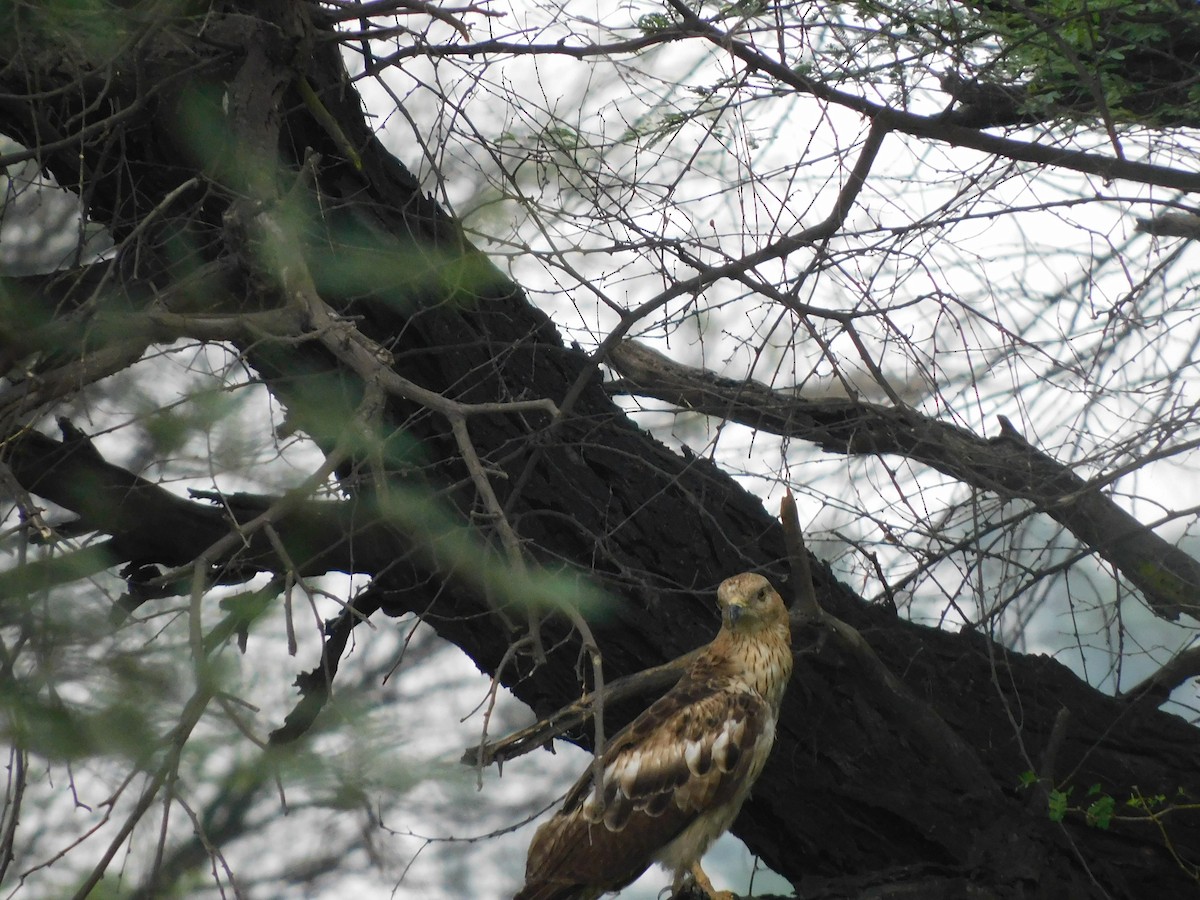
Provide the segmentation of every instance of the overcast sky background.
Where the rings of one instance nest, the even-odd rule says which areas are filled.
[[[578,179],[546,143],[550,119],[597,143],[649,125],[732,74],[725,62],[689,43],[627,64],[553,59],[408,61],[358,85],[390,148],[471,227],[496,239],[479,243],[528,290],[568,340],[591,350],[616,320],[564,266],[621,303],[634,305],[663,287],[662,259],[632,247],[643,234],[704,238],[709,262],[744,252],[823,217],[846,172],[840,156],[864,135],[859,118],[800,98],[771,98],[734,110],[721,105],[659,141],[600,151],[577,145],[568,156],[591,176]],[[889,370],[919,408],[991,436],[1003,414],[1047,452],[1075,459],[1080,440],[1115,441],[1154,405],[1133,389],[1094,404],[1093,385],[1151,370],[1175,353],[1184,399],[1200,402],[1189,354],[1197,326],[1179,290],[1195,273],[1195,249],[1148,298],[1162,307],[1138,311],[1153,324],[1109,353],[1107,311],[1175,246],[1133,234],[1133,200],[1161,193],[1066,173],[1015,170],[1004,175],[977,217],[914,235],[906,261],[864,259],[861,270],[822,280],[814,305],[854,304],[856,278],[877,296],[901,301],[941,289],[990,312],[1040,352],[1018,362],[976,323],[930,321],[926,305],[892,310],[892,319],[937,365]],[[588,762],[587,754],[560,742],[556,754],[538,751],[481,775],[457,763],[462,750],[479,740],[490,683],[466,656],[422,626],[381,618],[359,631],[339,674],[349,705],[325,712],[354,726],[316,739],[315,749],[349,771],[369,769],[368,803],[381,814],[383,830],[355,815],[305,805],[303,789],[288,797],[289,816],[265,821],[259,839],[229,848],[230,867],[269,884],[274,867],[349,842],[361,828],[363,843],[322,897],[505,899],[519,884],[534,823],[490,838],[556,801]],[[896,492],[933,511],[962,489],[933,473],[902,467],[899,485],[876,463],[826,455],[739,427],[628,400],[629,412],[668,443],[709,455],[775,510],[785,483],[795,486],[814,547],[856,591],[873,598],[879,581],[848,537],[877,542],[880,521],[907,528]],[[70,414],[115,464],[136,464],[141,449],[122,428],[156,405],[181,403],[220,378],[236,401],[233,412],[159,471],[173,489],[265,490],[300,481],[320,460],[302,440],[279,446],[270,429],[283,415],[222,350],[178,346],[88,392]],[[1134,684],[1197,635],[1193,620],[1171,625],[1149,614],[1136,596],[1111,604],[1111,573],[1085,560],[1070,578],[1071,608],[1033,591],[1004,618],[1000,635],[1024,651],[1049,653],[1106,691]],[[649,320],[636,334],[684,363],[818,394],[838,389],[816,353],[780,324],[772,306],[721,285],[705,294],[706,307]],[[847,228],[863,235],[919,224],[963,189],[964,175],[989,173],[985,157],[891,135]],[[299,654],[285,653],[282,608],[254,628],[247,656],[224,655],[240,672],[262,730],[277,726],[296,699],[291,679],[318,661],[318,622],[337,613],[333,600],[296,596]],[[557,6],[610,23],[632,23],[655,4],[544,3],[512,1],[505,19],[469,19],[474,36],[545,42],[609,37],[576,22],[569,36]],[[1200,504],[1195,455],[1155,464],[1119,483],[1116,498],[1143,521]],[[34,779],[46,849],[62,846],[53,823],[75,826],[87,815],[62,788],[62,770],[49,769]],[[747,892],[753,863],[735,838],[726,838],[705,865],[720,886]],[[957,627],[944,602],[962,585],[930,579],[906,608],[915,620]],[[73,773],[80,802],[96,811],[112,786],[111,773],[83,766]],[[489,728],[494,737],[532,720],[528,711],[502,691]],[[215,725],[209,737],[213,767],[255,752]],[[141,634],[181,641],[186,617],[160,610]],[[22,229],[11,212],[0,225],[0,257],[11,267]],[[100,618],[121,585],[110,579],[79,610]],[[1182,518],[1158,529],[1195,555],[1200,546]],[[622,897],[649,900],[669,881],[654,870]],[[1195,720],[1198,693],[1194,682],[1177,691],[1177,712]],[[964,598],[982,610],[1020,577],[1013,572],[988,594]],[[881,546],[881,563],[891,578],[912,560]],[[362,585],[330,576],[321,584],[342,598]],[[1130,156],[1162,153],[1149,137],[1125,145]],[[1053,537],[1043,521],[1024,533],[1030,544]],[[485,154],[471,135],[485,135],[508,155]],[[942,99],[916,94],[916,112],[936,111]],[[983,213],[1025,204],[1039,209],[1008,217]],[[69,884],[69,871],[49,871],[40,885]],[[759,893],[784,887],[760,875],[752,884]],[[1110,199],[1077,207],[1069,203],[1094,192]],[[450,29],[434,24],[430,40],[451,40]],[[1090,372],[1091,383],[1078,382],[1066,362]],[[668,276],[688,277],[687,267],[667,261]],[[538,219],[539,206],[570,215]],[[846,371],[863,375],[844,347]],[[248,480],[243,473],[247,453],[257,458]],[[1045,589],[1060,597],[1066,583],[1057,580]],[[597,209],[620,223],[597,225]],[[332,779],[307,790],[337,791]],[[1074,322],[1070,347],[1059,335]]]

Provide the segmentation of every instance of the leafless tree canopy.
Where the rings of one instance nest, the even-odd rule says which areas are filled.
[[[1200,9],[1185,0],[784,2],[504,0],[457,5],[415,0],[97,0],[15,3],[0,6],[0,495],[6,500],[0,580],[0,722],[11,752],[0,836],[0,885],[18,895],[187,892],[274,897],[374,871],[404,883],[388,856],[382,800],[407,788],[385,751],[426,689],[404,686],[434,644],[408,630],[419,621],[492,676],[467,762],[500,764],[561,736],[591,748],[630,719],[716,629],[711,592],[728,575],[754,569],[796,594],[796,666],[772,758],[734,832],[803,897],[1170,897],[1200,890],[1200,734],[1196,730],[1200,603],[1200,407],[1195,239],[1200,233]],[[229,862],[253,836],[295,806],[328,812],[325,845],[256,872]],[[503,684],[544,720],[509,739],[493,704]],[[809,549],[772,514],[792,492]],[[85,778],[109,786],[106,802],[91,809],[75,788]],[[807,562],[817,597],[795,587]]]

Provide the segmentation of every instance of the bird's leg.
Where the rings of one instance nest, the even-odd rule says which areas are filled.
[[[672,890],[672,900],[720,900],[738,900],[737,895],[728,891],[719,891],[714,888],[710,880],[698,862],[693,863],[690,869],[676,873]]]

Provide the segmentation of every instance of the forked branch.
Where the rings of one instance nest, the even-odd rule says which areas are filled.
[[[827,451],[852,455],[895,454],[927,465],[962,482],[999,495],[1027,500],[1072,532],[1087,547],[1117,567],[1140,590],[1153,610],[1164,618],[1175,620],[1181,612],[1200,613],[1200,563],[1115,504],[1101,489],[1121,474],[1117,473],[1088,481],[1032,445],[1004,418],[998,437],[982,438],[964,428],[926,417],[910,408],[885,406],[853,399],[809,399],[750,380],[734,380],[676,362],[635,341],[624,341],[610,353],[610,364],[623,378],[609,387],[613,392],[653,397],[683,408],[735,421],[756,429],[813,443]]]
[[[789,490],[780,508],[796,599],[792,614],[793,626],[798,629],[817,627],[833,634],[842,648],[847,650],[857,665],[856,671],[863,676],[862,683],[876,698],[878,708],[910,736],[931,759],[938,760],[966,794],[991,794],[996,792],[995,784],[976,752],[951,728],[933,708],[916,697],[901,680],[892,673],[857,629],[821,608],[812,584],[810,567],[794,500]]]

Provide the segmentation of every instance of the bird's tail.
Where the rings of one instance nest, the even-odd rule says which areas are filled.
[[[574,885],[566,885],[541,882],[532,884],[527,884],[515,895],[514,900],[593,900],[600,896],[600,892]]]

